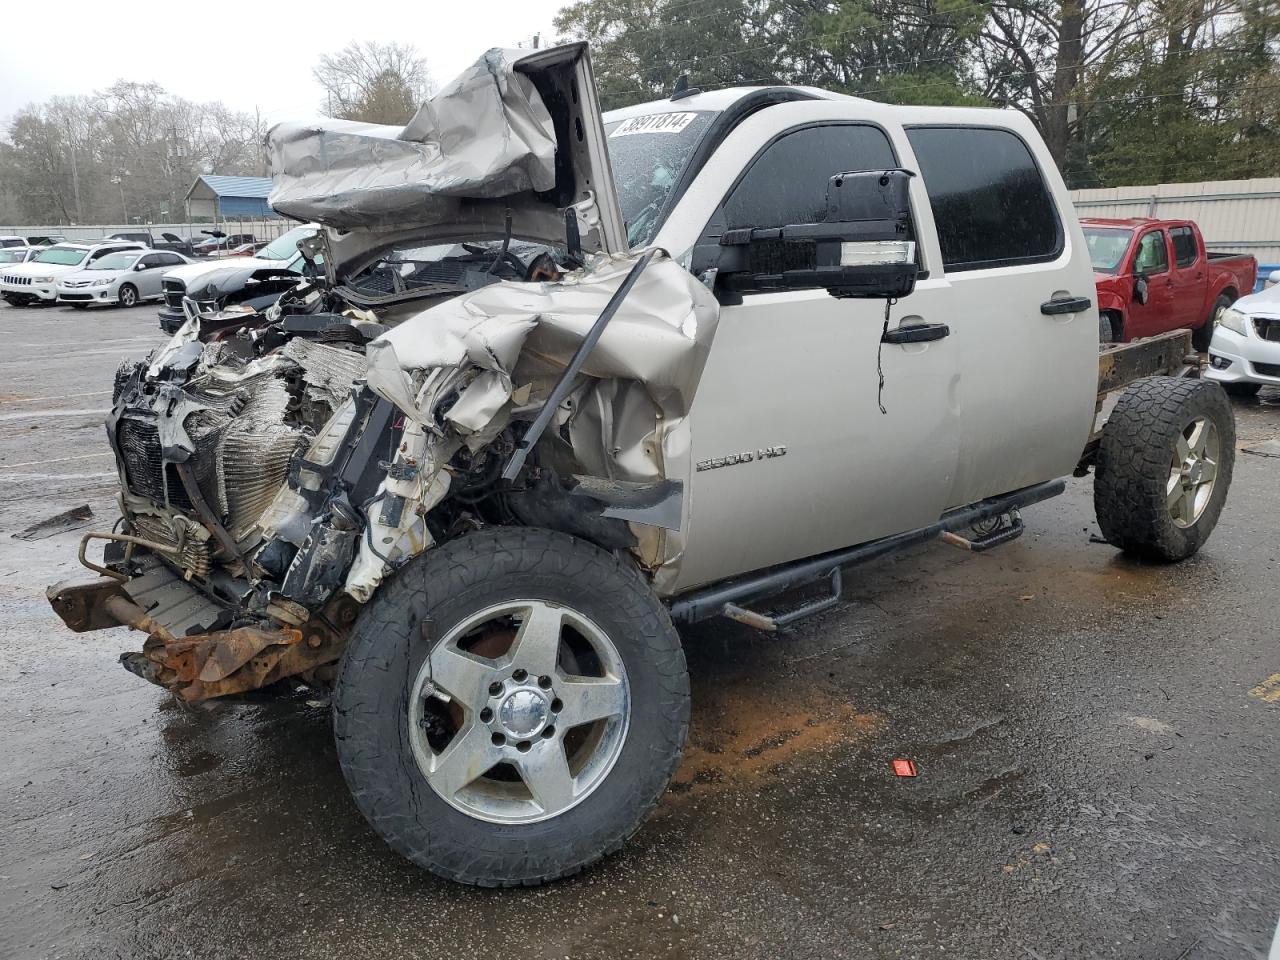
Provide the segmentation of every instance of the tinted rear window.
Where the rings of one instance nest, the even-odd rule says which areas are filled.
[[[1176,227],[1169,231],[1174,250],[1176,263],[1180,267],[1188,267],[1195,263],[1198,257],[1198,250],[1194,235],[1190,227]]]
[[[915,127],[907,130],[931,203],[945,267],[952,272],[1047,261],[1058,257],[1063,247],[1061,226],[1049,190],[1026,144],[1014,134],[1003,129],[959,127]]]

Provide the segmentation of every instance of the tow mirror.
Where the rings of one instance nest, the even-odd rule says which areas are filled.
[[[918,272],[911,229],[908,189],[913,173],[902,169],[836,174],[827,182],[825,218],[820,222],[771,228],[726,230],[720,239],[721,253],[717,269],[729,289],[776,290],[820,287],[839,298],[896,299],[912,293]]]
[[[1148,302],[1149,294],[1149,284],[1147,279],[1144,275],[1139,275],[1135,278],[1134,291],[1134,298],[1140,305],[1144,305]]]

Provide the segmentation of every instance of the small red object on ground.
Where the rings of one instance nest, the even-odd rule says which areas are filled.
[[[916,763],[909,759],[894,759],[892,762],[894,773],[899,777],[916,777],[918,774],[918,769]]]

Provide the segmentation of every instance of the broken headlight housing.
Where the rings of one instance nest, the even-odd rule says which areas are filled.
[[[1247,319],[1246,315],[1231,307],[1227,307],[1220,312],[1217,319],[1219,325],[1242,336],[1247,336]]]

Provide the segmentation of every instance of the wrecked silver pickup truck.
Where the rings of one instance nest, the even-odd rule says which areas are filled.
[[[302,247],[308,275],[267,311],[190,316],[167,346],[119,372],[107,431],[120,471],[120,526],[87,536],[80,557],[101,579],[49,588],[52,606],[75,631],[129,625],[147,638],[123,665],[189,701],[229,695],[289,678],[332,689],[340,763],[361,812],[396,851],[453,880],[490,885],[534,884],[571,873],[621,845],[657,803],[681,755],[688,723],[689,685],[676,623],[723,615],[771,631],[840,601],[840,570],[937,537],[977,552],[1018,537],[1021,508],[1062,492],[1064,475],[1096,468],[1098,522],[1112,543],[1140,555],[1172,561],[1194,554],[1216,523],[1231,478],[1234,432],[1229,406],[1215,384],[1151,374],[1189,372],[1183,335],[1098,353],[1089,256],[1062,182],[1029,121],[1013,112],[883,105],[800,87],[689,92],[601,117],[585,47],[491,52],[399,129],[335,121],[277,126],[269,136],[277,211],[326,228]],[[784,613],[761,607],[766,598],[811,584],[827,591]],[[409,302],[415,314],[387,331],[368,311]],[[1094,428],[1103,393],[1127,386],[1103,429]],[[100,564],[86,550],[105,540]]]

